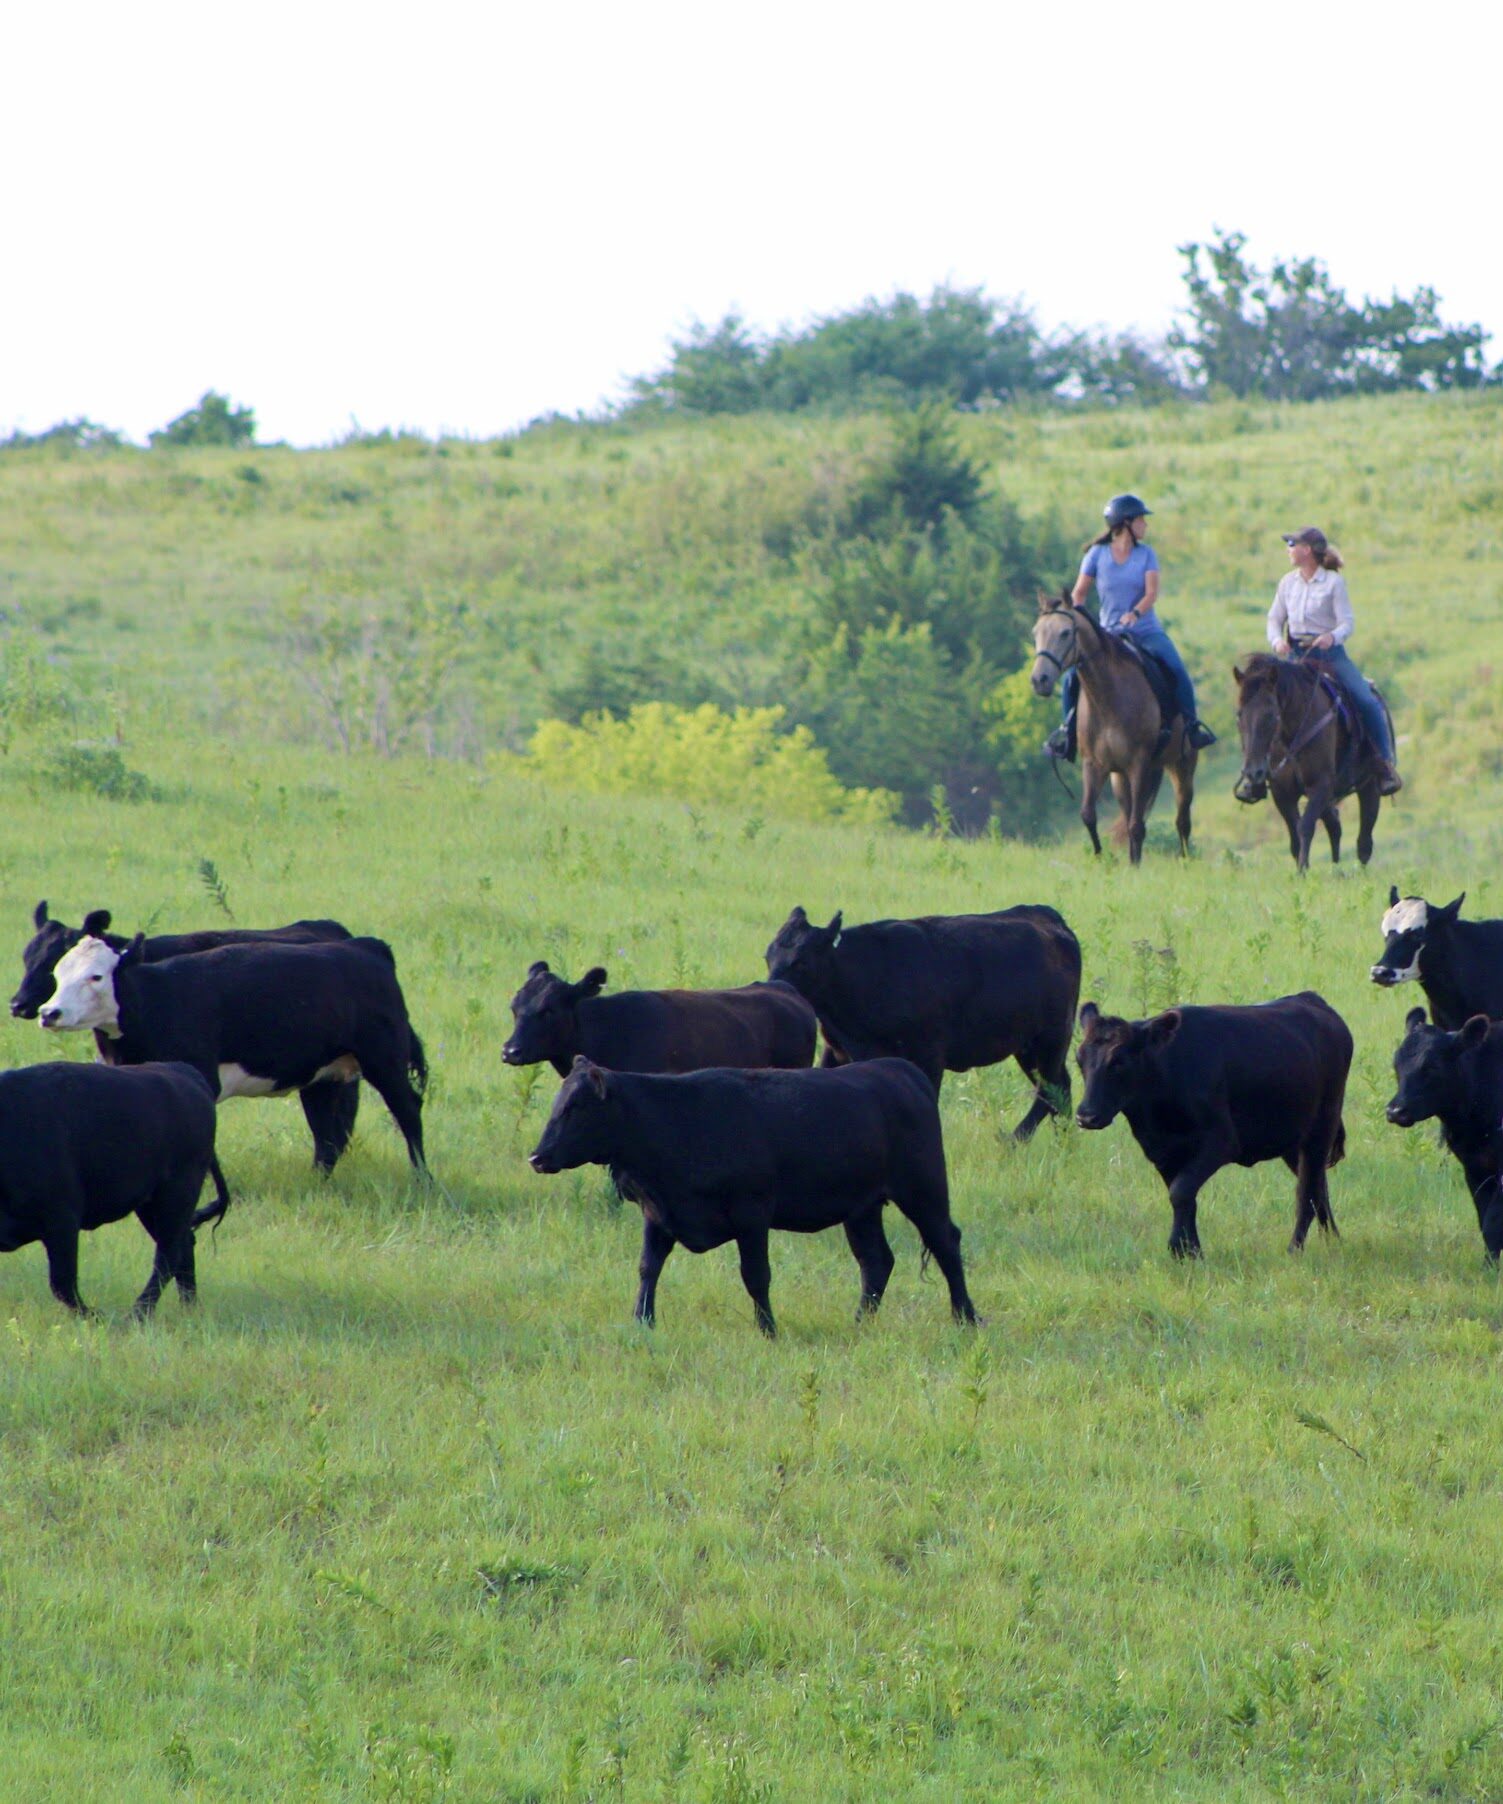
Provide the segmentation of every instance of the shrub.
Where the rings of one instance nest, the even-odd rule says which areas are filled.
[[[573,726],[555,719],[541,723],[523,760],[532,773],[548,781],[589,792],[667,794],[690,802],[735,805],[757,811],[812,820],[842,819],[870,824],[889,823],[896,813],[897,797],[884,790],[843,788],[830,771],[827,755],[807,728],[782,731],[783,707],[739,708],[730,714],[709,704],[690,709],[651,701],[632,708],[625,720],[598,713]]]
[[[42,771],[49,784],[65,789],[96,794],[111,800],[138,802],[154,799],[157,791],[145,774],[128,768],[119,749],[78,743],[54,749],[43,761]]]
[[[235,407],[226,396],[211,390],[205,392],[197,405],[178,416],[166,426],[149,434],[149,442],[153,448],[161,446],[238,446],[253,443],[255,435],[255,418],[253,410],[247,407]]]

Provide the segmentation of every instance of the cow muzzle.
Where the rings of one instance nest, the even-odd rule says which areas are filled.
[[[548,1155],[539,1149],[529,1155],[528,1162],[534,1171],[544,1175],[554,1175],[559,1171],[560,1167],[550,1159]]]
[[[509,1066],[516,1066],[522,1063],[513,1044],[507,1041],[503,1046],[501,1055],[504,1063]]]
[[[1396,1100],[1388,1104],[1386,1110],[1386,1118],[1390,1124],[1405,1128],[1415,1125],[1415,1118],[1412,1113]]]
[[[1088,1110],[1083,1106],[1076,1110],[1076,1122],[1079,1127],[1086,1130],[1096,1130],[1109,1126],[1111,1118],[1100,1114],[1093,1110]]]
[[[59,1007],[52,1006],[41,1008],[38,1017],[43,1028],[54,1029],[60,1027],[61,1017],[61,1011]]]

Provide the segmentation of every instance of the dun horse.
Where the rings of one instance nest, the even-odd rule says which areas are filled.
[[[1030,682],[1036,695],[1049,696],[1065,670],[1077,668],[1080,682],[1077,723],[1082,789],[1080,814],[1097,855],[1102,850],[1097,828],[1097,797],[1107,776],[1122,812],[1116,836],[1126,840],[1133,865],[1140,863],[1148,814],[1167,768],[1177,796],[1176,828],[1182,854],[1188,854],[1197,752],[1188,742],[1182,721],[1176,717],[1170,737],[1160,750],[1162,719],[1160,705],[1139,657],[1116,636],[1103,630],[1092,616],[1063,596],[1042,598],[1033,636],[1036,653]]]
[[[1232,672],[1239,686],[1238,719],[1244,765],[1233,791],[1238,800],[1254,804],[1270,793],[1288,828],[1291,852],[1301,873],[1307,869],[1316,823],[1326,825],[1333,863],[1340,860],[1341,825],[1337,802],[1355,790],[1359,804],[1358,860],[1364,866],[1370,859],[1380,802],[1373,753],[1359,727],[1339,711],[1313,665],[1288,662],[1262,653]]]

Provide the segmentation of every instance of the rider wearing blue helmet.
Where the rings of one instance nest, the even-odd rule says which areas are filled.
[[[1198,719],[1194,686],[1178,652],[1154,611],[1159,589],[1159,565],[1155,551],[1146,543],[1148,508],[1138,495],[1126,493],[1114,496],[1103,509],[1107,529],[1087,547],[1072,594],[1073,605],[1082,607],[1093,581],[1100,592],[1099,624],[1107,631],[1129,635],[1137,647],[1157,658],[1171,673],[1189,744],[1199,750],[1215,743],[1215,735]],[[1060,688],[1063,722],[1044,744],[1048,755],[1073,760],[1076,749],[1075,714],[1079,674],[1073,668],[1065,672]]]

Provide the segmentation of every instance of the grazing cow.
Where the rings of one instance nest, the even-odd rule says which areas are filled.
[[[1168,1250],[1177,1257],[1201,1255],[1197,1226],[1197,1193],[1226,1164],[1250,1166],[1281,1157],[1297,1175],[1296,1212],[1290,1252],[1302,1249],[1312,1219],[1335,1234],[1325,1173],[1344,1156],[1343,1098],[1354,1043],[1345,1022],[1319,995],[1308,991],[1253,1006],[1181,1007],[1135,1022],[1103,1015],[1089,1002],[1079,1014],[1084,1038],[1077,1055],[1086,1087],[1076,1117],[1083,1129],[1103,1129],[1124,1112],[1134,1137],[1168,1188],[1174,1218]]]
[[[1432,905],[1419,897],[1399,897],[1396,886],[1390,890],[1390,905],[1379,926],[1386,939],[1380,960],[1370,968],[1372,981],[1387,988],[1416,979],[1426,996],[1436,1027],[1454,1031],[1461,1028],[1473,1015],[1503,1018],[1503,920],[1462,921],[1457,918],[1466,892],[1444,906]]]
[[[126,1070],[62,1061],[0,1072],[0,1252],[40,1240],[46,1249],[52,1293],[71,1310],[88,1314],[77,1286],[78,1234],[135,1213],[157,1247],[151,1274],[133,1309],[138,1318],[150,1316],[165,1285],[175,1279],[184,1305],[196,1300],[194,1214],[214,1155],[215,1112],[213,1091],[200,1072],[183,1063],[146,1063]]]
[[[1013,1057],[1035,1086],[1035,1102],[1014,1131],[1015,1140],[1027,1140],[1046,1117],[1069,1107],[1070,1079],[1067,1062],[1081,975],[1080,943],[1063,919],[1052,907],[1024,905],[989,914],[878,921],[845,928],[839,911],[825,928],[812,925],[803,908],[796,906],[766,951],[769,976],[792,984],[813,1004],[830,1049],[826,1064],[896,1055],[916,1063],[938,1090],[945,1070],[960,1072]]]
[[[1503,1192],[1499,1186],[1503,1167],[1503,1024],[1475,1014],[1455,1032],[1427,1023],[1424,1009],[1417,1007],[1406,1016],[1406,1034],[1394,1057],[1397,1089],[1385,1112],[1390,1123],[1405,1128],[1438,1116],[1445,1144],[1460,1163],[1477,1210],[1479,1225],[1489,1258],[1496,1261],[1503,1250]]]
[[[627,991],[603,997],[599,993],[608,975],[603,967],[594,967],[577,983],[570,983],[541,960],[530,967],[525,983],[511,1001],[515,1029],[502,1050],[505,1063],[520,1066],[549,1061],[560,1077],[567,1076],[577,1055],[610,1069],[642,1073],[675,1073],[714,1067],[809,1067],[819,1032],[813,1009],[792,987],[781,983],[758,983],[735,989],[707,991]]]
[[[56,967],[56,995],[39,1011],[42,1027],[55,1031],[92,1029],[103,1036],[107,1060],[124,1066],[170,1057],[200,1069],[220,1100],[235,1096],[281,1096],[319,1082],[350,1082],[362,1075],[383,1099],[403,1134],[413,1166],[424,1170],[420,1103],[427,1072],[421,1043],[409,1022],[390,947],[368,937],[311,945],[233,945],[149,965],[139,936],[122,954],[92,936],[79,942]]]
[[[101,939],[118,953],[130,944],[129,938],[110,933],[111,913],[106,908],[89,912],[81,927],[70,927],[49,917],[46,899],[41,900],[33,913],[34,935],[23,951],[23,981],[9,1004],[13,1016],[32,1020],[52,994],[55,968],[64,954],[86,937]],[[327,919],[310,919],[267,930],[225,928],[145,937],[142,956],[149,963],[215,949],[222,945],[276,943],[307,944],[347,940],[352,936],[340,922]],[[315,1165],[327,1172],[350,1142],[358,1113],[359,1083],[321,1082],[302,1089],[300,1101],[315,1144]],[[103,1036],[95,1036],[104,1057]]]
[[[699,1253],[736,1240],[742,1277],[762,1331],[771,1337],[769,1231],[815,1232],[842,1224],[861,1271],[860,1316],[877,1310],[895,1261],[882,1227],[882,1206],[890,1199],[910,1219],[947,1280],[954,1318],[975,1321],[959,1250],[960,1232],[950,1217],[946,1166],[935,1091],[907,1060],[884,1059],[825,1071],[715,1069],[677,1076],[610,1072],[580,1057],[557,1094],[548,1122],[529,1163],[545,1175],[591,1163],[608,1166],[621,1194],[642,1206],[644,1225],[636,1319],[652,1325],[658,1276],[675,1243]]]

